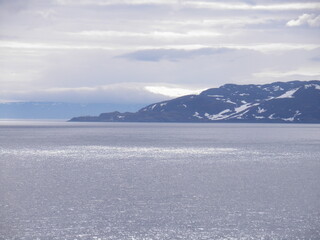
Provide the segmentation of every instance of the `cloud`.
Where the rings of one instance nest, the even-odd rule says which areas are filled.
[[[236,18],[222,16],[220,17],[209,18],[201,19],[192,19],[183,21],[181,20],[177,20],[173,21],[167,20],[159,21],[159,25],[164,25],[167,27],[173,26],[180,27],[184,27],[186,26],[202,28],[205,27],[209,28],[209,29],[213,27],[226,28],[226,27],[231,28],[236,28],[245,26],[258,25],[265,25],[273,23],[276,21],[283,21],[284,17],[282,16],[258,16],[260,17],[254,16],[239,16]]]
[[[168,99],[168,95],[158,94],[146,89],[145,88],[145,84],[137,82],[139,83],[127,83],[103,85],[88,87],[59,87],[45,88],[21,90],[1,91],[0,92],[4,99],[15,99],[15,101],[58,101],[62,102],[97,103],[127,103],[128,105],[133,104],[147,104],[151,102],[160,101]]]
[[[164,100],[184,94],[192,94],[201,89],[219,86],[226,83],[240,83],[240,84],[289,80],[296,79],[307,80],[314,77],[312,73],[316,73],[318,63],[309,61],[313,57],[319,55],[320,49],[312,51],[297,50],[281,53],[276,51],[267,54],[247,49],[242,49],[237,51],[228,51],[223,54],[202,55],[202,57],[191,57],[186,61],[158,61],[154,62],[138,61],[128,61],[123,58],[115,58],[107,51],[71,51],[41,56],[31,56],[27,55],[21,60],[21,51],[17,51],[17,56],[20,63],[19,66],[15,58],[11,60],[6,55],[2,58],[9,64],[3,66],[7,68],[6,75],[1,72],[0,85],[4,86],[0,91],[1,99],[7,99],[41,101],[93,102],[134,103],[150,103]],[[314,70],[308,72],[304,69],[300,70],[302,66],[306,68],[311,64],[314,66]],[[299,69],[299,74],[307,72],[309,76],[295,75],[294,69]],[[252,73],[260,73],[253,76]]]
[[[152,93],[158,94],[170,97],[178,97],[186,95],[197,94],[198,94],[205,90],[206,89],[196,89],[196,90],[181,88],[172,87],[160,86],[145,86],[147,87],[143,88]]]
[[[13,99],[14,96],[20,96],[14,101],[23,101],[26,99],[33,101],[57,101],[74,102],[80,102],[84,103],[95,102],[122,103],[139,104],[139,103],[148,104],[154,102],[160,101],[191,94],[198,94],[206,89],[197,89],[185,87],[186,86],[157,84],[149,85],[149,83],[134,82],[136,83],[130,83],[112,84],[87,87],[74,87],[70,88],[66,87],[61,87],[43,88],[36,90],[29,90],[7,91],[2,92],[2,95],[8,99]],[[0,102],[12,102],[12,100],[8,101],[3,98]]]
[[[290,71],[269,71],[256,73],[252,74],[256,77],[261,78],[269,77],[270,78],[277,78],[290,77],[297,76],[314,77],[319,77],[320,75],[320,71],[319,69],[307,68],[303,68],[299,69]]]
[[[154,5],[173,4],[177,4],[179,0],[56,0],[57,3],[63,5],[96,5],[100,6],[117,5]]]
[[[231,51],[231,49],[225,48],[220,48],[216,49],[210,48],[201,48],[199,49],[194,50],[172,49],[157,49],[143,50],[134,52],[119,56],[119,57],[128,59],[132,60],[143,61],[149,61],[156,62],[162,60],[177,61],[181,59],[191,58],[194,57],[206,55],[211,55],[223,53]]]
[[[208,37],[215,37],[220,36],[223,34],[210,30],[212,31],[199,31],[177,32],[160,31],[144,32],[139,32],[117,31],[84,31],[79,33],[75,33],[75,35],[85,36],[90,37],[96,38],[98,37],[102,38],[121,37],[132,37],[151,38],[162,39],[160,38],[169,39],[191,38]]]
[[[76,44],[65,44],[53,43],[49,43],[37,42],[39,43],[34,42],[4,41],[0,41],[0,48],[22,49],[27,49],[54,50],[54,49],[59,50],[85,50],[89,49],[93,50],[96,49],[109,50],[113,50],[117,48],[113,47],[100,45]]]
[[[311,60],[316,62],[320,62],[320,56],[318,57],[312,57]]]
[[[221,10],[250,10],[255,11],[253,10],[272,11],[288,11],[293,10],[314,9],[320,9],[320,4],[318,3],[307,2],[303,3],[287,3],[265,4],[248,4],[239,2],[227,3],[218,2],[200,1],[186,1],[185,5],[186,5],[198,8],[220,9]]]
[[[63,51],[67,50],[86,51],[90,50],[94,51],[98,50],[113,51],[134,51],[134,52],[118,56],[118,57],[142,61],[150,61],[169,60],[174,61],[185,58],[190,58],[198,56],[219,54],[235,50],[252,50],[262,52],[283,52],[301,49],[306,50],[314,50],[320,48],[320,44],[312,44],[308,43],[304,44],[292,43],[272,43],[232,44],[224,43],[214,44],[177,44],[173,45],[167,44],[158,44],[132,45],[128,44],[123,46],[111,44],[97,44],[94,42],[81,43],[76,42],[73,44],[69,44],[38,42],[12,41],[0,41],[0,49],[35,50],[43,51],[48,50],[54,50]]]
[[[258,10],[267,11],[288,11],[292,10],[315,9],[320,9],[320,4],[316,2],[295,2],[267,4],[255,4],[250,2],[249,0],[249,4],[245,2],[237,1],[229,2],[229,3],[218,1],[209,1],[183,0],[185,1],[177,0],[56,0],[57,3],[63,5],[89,5],[102,6],[125,5],[131,6],[140,5],[156,5],[154,6],[163,5],[172,6],[180,8],[201,8],[221,10],[249,10],[254,11]]]
[[[320,15],[310,14],[304,14],[300,16],[299,15],[298,19],[295,19],[288,21],[286,25],[290,27],[293,27],[307,25],[311,27],[320,27]]]

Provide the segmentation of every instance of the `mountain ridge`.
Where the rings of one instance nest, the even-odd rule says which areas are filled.
[[[226,84],[216,88],[211,88],[204,91],[197,95],[188,95],[169,100],[151,104],[134,113],[130,112],[121,113],[117,111],[108,113],[103,113],[98,116],[89,116],[77,117],[70,119],[70,121],[81,122],[254,122],[267,123],[272,122],[279,123],[283,122],[300,123],[320,123],[320,80],[312,80],[310,81],[302,81],[276,82],[262,85],[250,84],[244,85],[230,84]]]

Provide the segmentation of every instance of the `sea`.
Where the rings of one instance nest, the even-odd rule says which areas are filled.
[[[0,240],[105,240],[109,239],[140,240],[170,240],[174,239],[207,240],[269,240],[320,239],[320,124],[274,124],[176,123],[81,123],[58,121],[2,121],[0,123]]]

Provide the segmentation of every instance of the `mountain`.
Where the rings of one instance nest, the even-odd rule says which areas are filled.
[[[278,82],[262,85],[246,85],[226,84],[218,88],[212,88],[204,91],[198,95],[189,95],[170,100],[152,104],[145,107],[134,113],[127,112],[123,113],[118,112],[104,113],[94,117],[89,116],[72,118],[70,121],[119,122],[258,122],[265,123],[269,122],[314,123],[320,123],[320,81],[316,80],[312,81],[302,81]]]
[[[0,118],[25,119],[68,119],[76,115],[95,115],[105,111],[113,111],[117,109],[127,110],[134,111],[142,107],[142,105],[131,105],[119,104],[91,103],[86,104],[78,103],[52,102],[7,102],[3,103],[0,103]]]

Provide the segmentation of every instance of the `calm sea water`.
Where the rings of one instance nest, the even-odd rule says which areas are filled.
[[[44,239],[79,239],[134,239],[138,240],[197,239],[320,239],[320,125],[246,124],[185,124],[129,123],[77,123],[51,122],[9,122],[1,121],[0,129],[0,239]]]

